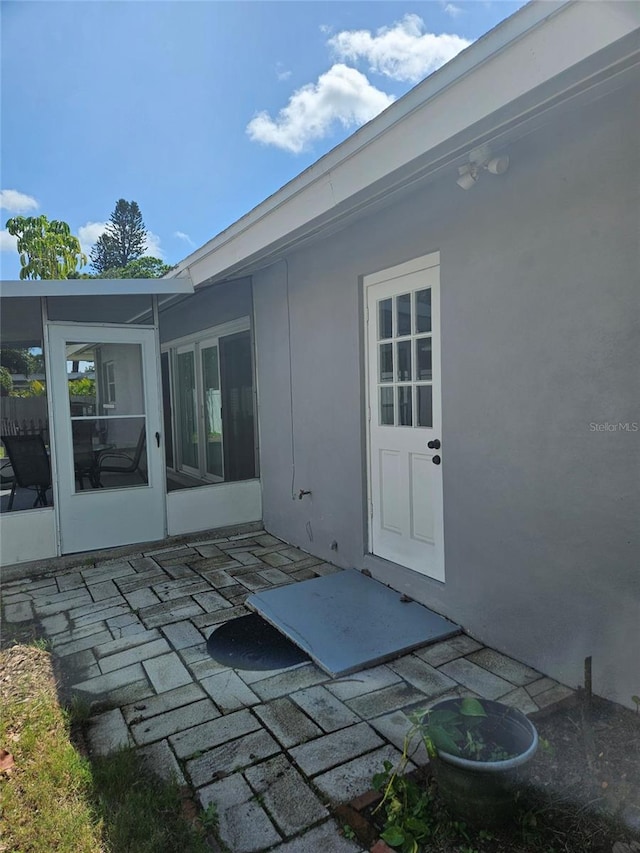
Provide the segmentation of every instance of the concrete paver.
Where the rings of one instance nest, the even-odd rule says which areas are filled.
[[[162,632],[169,641],[174,649],[179,650],[195,645],[200,645],[205,646],[205,641],[203,635],[195,628],[191,622],[186,620],[167,625],[162,628]]]
[[[99,647],[100,644],[111,641],[113,638],[111,632],[104,630],[98,630],[85,633],[84,636],[78,637],[74,639],[68,639],[68,642],[62,642],[62,637],[54,646],[56,655],[60,657],[70,656],[86,649]]]
[[[327,680],[327,675],[313,664],[306,664],[305,666],[286,671],[279,675],[258,681],[253,686],[254,692],[264,701],[290,694],[298,690]]]
[[[292,840],[275,847],[272,853],[358,853],[361,849],[356,843],[343,837],[334,821],[328,821],[319,826],[313,828],[306,833]]]
[[[139,754],[148,768],[159,777],[168,781],[173,781],[182,787],[187,784],[181,769],[166,739],[139,749]]]
[[[138,589],[123,593],[125,598],[131,607],[136,610],[142,608],[152,606],[160,603],[160,599],[158,597],[150,588],[143,587]]]
[[[280,841],[281,837],[260,805],[255,801],[251,800],[223,812],[219,817],[219,831],[222,841],[235,853],[255,853]]]
[[[483,648],[467,656],[469,660],[481,666],[517,686],[523,686],[540,678],[540,673],[533,669],[507,656],[489,648]]]
[[[200,683],[215,703],[222,713],[239,710],[244,707],[248,707],[260,703],[260,700],[233,670],[228,669],[202,679]]]
[[[131,739],[127,725],[120,709],[112,709],[90,719],[87,735],[92,752],[99,755],[105,755],[131,744]]]
[[[425,701],[425,695],[421,691],[403,682],[399,683],[375,692],[364,694],[346,702],[349,707],[365,719],[370,719],[392,711],[409,707]]]
[[[390,668],[403,678],[403,679],[429,697],[437,696],[455,687],[456,682],[441,671],[435,668],[428,663],[413,655],[407,655],[389,664]]]
[[[415,728],[414,724],[403,711],[397,711],[375,719],[371,721],[371,726],[401,751],[407,742],[409,758],[418,765],[424,765],[429,761],[424,741]]]
[[[87,587],[91,596],[95,602],[110,598],[119,594],[119,592],[112,580],[108,580],[97,583],[89,584]]]
[[[247,710],[243,710],[223,716],[218,715],[219,719],[211,719],[201,725],[196,725],[170,738],[170,742],[178,758],[186,758],[216,746],[242,737],[261,728],[258,720]]]
[[[193,682],[180,688],[157,695],[152,696],[145,700],[123,707],[123,711],[126,721],[130,724],[148,719],[174,709],[184,707],[207,697],[205,693],[200,686]]]
[[[182,663],[177,653],[173,652],[149,659],[144,660],[143,665],[149,679],[158,694],[175,689],[191,682],[192,677]],[[158,641],[168,648],[166,640]]]
[[[322,730],[308,717],[287,697],[282,697],[264,705],[257,706],[253,711],[265,726],[279,742],[284,747],[291,747],[307,741],[322,734]]]
[[[255,793],[261,796],[264,805],[280,831],[286,836],[292,836],[309,826],[329,816],[328,811],[315,794],[306,785],[304,779],[285,756],[279,755],[256,766],[248,768],[244,774]]]
[[[133,663],[141,661],[147,667],[149,659],[162,654],[169,650],[169,646],[165,639],[158,639],[151,642],[137,645],[125,651],[107,656],[99,660],[99,664],[102,672],[106,673],[119,670]]]
[[[345,701],[367,693],[374,692],[402,681],[400,676],[385,665],[381,665],[334,680],[327,684],[327,688],[341,700]]]
[[[193,784],[197,788],[209,782],[215,778],[250,766],[278,753],[280,748],[276,741],[263,729],[259,729],[233,741],[224,743],[201,756],[187,761],[186,770]]]
[[[367,723],[362,722],[309,742],[289,750],[296,762],[306,775],[313,776],[339,764],[382,746],[384,742]]]
[[[322,799],[342,802],[369,790],[372,775],[388,760],[396,764],[411,726],[410,711],[426,708],[443,698],[468,694],[496,698],[529,713],[572,694],[567,687],[463,634],[361,672],[333,680],[312,663],[268,671],[234,670],[209,658],[205,640],[219,625],[250,612],[243,604],[250,590],[278,586],[340,570],[277,539],[254,524],[216,533],[200,541],[167,545],[86,566],[73,570],[66,561],[56,576],[48,565],[48,575],[10,579],[3,583],[3,622],[22,631],[32,623],[49,639],[63,676],[65,691],[111,706],[92,718],[88,741],[97,755],[131,742],[154,771],[193,787],[201,804],[217,803],[220,837],[236,853],[325,853],[363,853],[358,845],[342,836]],[[421,766],[427,759],[424,744],[417,738],[410,758]]]
[[[297,704],[326,732],[331,732],[354,724],[359,721],[358,715],[333,695],[323,686],[318,685],[296,692],[293,696],[293,701]]]
[[[563,700],[572,695],[573,691],[564,685],[556,683],[553,687],[536,695],[535,701],[539,708],[544,708]]]
[[[500,698],[500,702],[509,706],[516,708],[526,714],[533,713],[538,710],[538,706],[531,698],[524,688],[519,687]]]
[[[442,665],[440,671],[486,699],[497,699],[511,691],[512,685],[507,681],[465,658],[461,658]]]
[[[190,704],[185,707],[179,707],[156,716],[131,725],[131,731],[138,744],[146,744],[169,737],[174,736],[178,733],[193,732],[194,728],[207,721],[211,721],[219,715],[212,702],[208,698]]]
[[[370,789],[372,776],[383,767],[385,761],[390,761],[394,766],[398,764],[402,754],[394,747],[388,745],[340,765],[325,773],[315,777],[314,784],[328,797],[335,803],[348,801]],[[407,766],[407,771],[414,769],[414,765],[410,761]]]

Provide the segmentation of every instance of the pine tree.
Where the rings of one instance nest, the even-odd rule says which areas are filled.
[[[134,201],[128,202],[123,199],[119,199],[111,216],[104,233],[99,237],[90,254],[93,269],[98,273],[103,273],[109,269],[125,267],[128,263],[141,257],[147,246],[147,233],[138,204]]]

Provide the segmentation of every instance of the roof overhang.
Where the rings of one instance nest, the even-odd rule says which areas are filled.
[[[78,279],[56,280],[8,280],[0,282],[0,297],[4,297],[103,296],[152,295],[193,293],[194,285],[187,271],[176,277],[167,279]]]
[[[238,276],[270,263],[314,234],[324,233],[362,209],[376,196],[393,192],[403,180],[459,162],[478,141],[477,129],[513,124],[520,114],[530,120],[536,109],[544,110],[563,90],[570,93],[603,73],[603,68],[639,55],[640,5],[621,2],[587,2],[534,0],[456,57],[237,222],[183,260],[173,274],[189,273],[195,286]]]

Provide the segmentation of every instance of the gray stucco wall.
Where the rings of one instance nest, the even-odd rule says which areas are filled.
[[[170,306],[161,306],[159,326],[161,343],[165,343],[252,314],[251,281],[248,277],[220,285],[204,288]]]
[[[484,641],[574,686],[582,682],[584,656],[593,655],[595,691],[627,704],[640,685],[640,432],[594,430],[590,424],[640,423],[639,116],[628,91],[564,116],[562,122],[511,145],[512,167],[504,177],[485,175],[469,193],[459,190],[453,175],[254,276],[254,290],[264,522],[272,533],[343,566],[368,567],[378,577],[450,617]],[[436,250],[441,252],[441,293],[444,511],[446,584],[440,584],[368,555],[365,512],[366,470],[361,276]],[[298,489],[310,489],[313,495],[297,500]]]

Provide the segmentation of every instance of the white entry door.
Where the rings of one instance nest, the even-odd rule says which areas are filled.
[[[435,253],[364,278],[367,335],[370,544],[371,553],[438,580],[444,581],[442,469],[444,454],[441,421],[439,299],[439,254]]]
[[[165,534],[165,474],[161,435],[161,414],[158,385],[159,359],[154,329],[49,324],[49,364],[52,386],[56,487],[62,554],[161,539]]]

